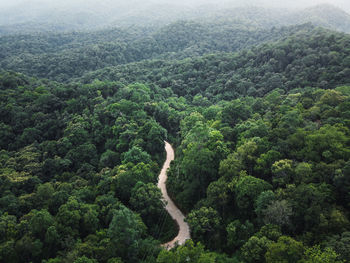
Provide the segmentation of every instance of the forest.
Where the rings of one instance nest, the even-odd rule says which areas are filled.
[[[216,18],[205,23],[197,20],[182,20],[162,26],[132,26],[86,31],[19,33],[0,35],[0,262],[13,263],[25,262],[40,263],[255,263],[350,263],[350,34],[308,23],[263,27],[248,23],[233,23],[231,19]],[[157,187],[158,176],[166,156],[164,140],[170,142],[176,151],[168,173],[167,189],[172,199],[186,216],[192,239],[170,250],[160,246],[177,236],[178,227],[163,207],[161,191]]]

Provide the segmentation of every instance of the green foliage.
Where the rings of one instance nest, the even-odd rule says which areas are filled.
[[[214,253],[206,251],[203,245],[200,243],[195,244],[191,239],[182,246],[177,247],[174,251],[168,251],[162,250],[157,259],[157,263],[182,263],[189,262],[200,263],[229,262],[231,262],[226,259],[219,259],[219,256]]]
[[[134,210],[140,214],[143,220],[148,227],[151,234],[156,237],[162,234],[161,231],[166,231],[166,228],[161,229],[161,226],[155,224],[154,222],[161,222],[160,219],[165,216],[164,213],[165,213],[164,209],[165,205],[162,201],[162,195],[160,189],[155,185],[151,183],[145,184],[139,181],[132,190],[131,195],[130,202],[129,202],[131,206]]]
[[[255,212],[260,219],[262,218],[265,210],[275,199],[275,195],[273,191],[269,190],[267,191],[261,192],[255,202],[254,208],[255,206]]]
[[[310,28],[310,25],[304,25],[286,38],[276,43],[267,43],[252,49],[233,54],[222,53],[179,61],[161,60],[142,61],[138,63],[132,63],[126,66],[116,66],[86,74],[81,80],[89,82],[94,79],[117,80],[124,77],[128,82],[143,81],[157,84],[163,87],[171,87],[174,92],[180,96],[193,96],[199,93],[206,97],[215,99],[215,101],[236,99],[241,96],[246,96],[248,92],[250,96],[262,96],[276,89],[282,92],[298,88],[310,87],[333,88],[339,85],[344,85],[350,81],[347,72],[349,51],[347,35],[321,29]],[[301,125],[300,119],[293,119],[298,111],[292,111],[288,119]],[[279,100],[269,100],[271,104],[277,104]],[[171,80],[164,85],[164,79]],[[145,72],[153,72],[148,77]],[[327,46],[327,52],[322,48]],[[184,69],[187,69],[187,74],[184,74]],[[340,78],[333,78],[336,74]]]
[[[292,211],[291,207],[287,201],[285,200],[275,200],[277,201],[273,201],[263,210],[264,218],[264,223],[267,224],[272,224],[280,226],[286,226],[290,225],[290,216],[292,215]]]
[[[112,186],[116,193],[119,198],[124,201],[129,201],[130,199],[132,190],[137,183],[140,182],[147,183],[151,183],[156,181],[156,177],[151,168],[153,168],[149,164],[145,164],[142,162],[135,165],[129,162],[128,164],[119,166],[113,181],[113,185]]]
[[[247,262],[264,262],[264,258],[265,254],[267,251],[270,244],[273,242],[265,237],[259,238],[255,236],[252,236],[241,248],[242,252],[242,256],[245,260]]]
[[[235,220],[227,225],[226,229],[227,233],[227,244],[229,247],[238,248],[242,246],[250,237],[253,234],[254,230],[254,225],[250,222],[248,220],[243,223],[242,224],[239,220]]]
[[[279,226],[275,225],[267,224],[269,225],[265,225],[254,235],[260,238],[265,237],[269,239],[269,240],[276,241],[282,236],[281,229]]]
[[[29,223],[29,229],[33,235],[41,239],[43,239],[49,228],[49,227],[53,226],[54,222],[53,218],[47,210],[43,210],[39,211],[34,210],[30,212],[32,213],[31,217],[28,223]]]
[[[135,262],[136,257],[137,259],[140,243],[141,236],[145,234],[146,228],[141,219],[136,215],[129,209],[125,207],[121,207],[121,209],[117,210],[114,214],[108,230],[108,235],[111,241],[111,245],[114,249],[113,255],[118,255],[125,259],[129,262]]]
[[[314,246],[314,247],[306,249],[305,254],[305,258],[300,262],[310,263],[308,262],[316,263],[320,262],[331,263],[340,263],[345,261],[338,260],[338,255],[332,249],[328,248],[324,249],[326,250],[322,250],[321,251],[320,246]]]
[[[117,165],[115,164],[118,164],[120,158],[118,153],[115,152],[109,149],[107,149],[107,151],[102,154],[99,161],[99,165],[102,169],[104,167],[115,168],[113,167]]]
[[[205,240],[208,238],[213,238],[213,235],[220,225],[220,218],[217,212],[217,211],[210,207],[201,207],[201,208],[197,210],[193,210],[188,216],[186,220],[187,220],[191,228],[194,238],[200,240]]]
[[[234,27],[233,23],[220,22],[204,24],[182,21],[159,29],[135,28],[79,33],[0,36],[0,70],[12,69],[35,76],[41,76],[58,82],[30,77],[14,72],[0,72],[0,262],[6,262],[219,262],[341,262],[349,259],[350,164],[349,137],[350,102],[349,95],[349,36],[309,25],[259,30]],[[176,150],[175,161],[171,163],[167,185],[170,196],[187,216],[193,240],[170,251],[162,250],[160,243],[170,241],[176,234],[175,222],[165,213],[160,191],[156,186],[157,176],[164,159],[164,140],[170,141]]]
[[[191,235],[193,239],[202,242],[206,242],[209,248],[216,249],[220,249],[220,247],[224,245],[219,242],[223,242],[220,238],[221,234],[223,231],[221,224],[222,219],[217,211],[210,207],[200,207],[202,208],[192,210],[188,215],[186,219],[190,227],[191,231]]]
[[[173,59],[185,58],[219,52],[233,52],[271,40],[276,40],[288,35],[300,31],[299,27],[284,28],[276,30],[260,29],[232,26],[231,22],[226,22],[224,27],[219,24],[206,24],[195,22],[178,21],[158,30],[153,28],[133,27],[127,29],[117,28],[90,33],[54,33],[34,35],[4,36],[0,42],[3,54],[0,58],[2,68],[8,70],[20,70],[24,73],[42,78],[48,78],[58,81],[66,81],[72,78],[79,77],[87,72],[128,63],[157,58]],[[15,46],[14,42],[24,41],[26,44]],[[305,30],[312,31],[312,26],[304,26]],[[160,76],[160,80],[166,83],[165,79]],[[249,86],[249,82],[244,87]]]
[[[350,242],[349,244],[350,238],[350,232],[344,232],[340,235],[335,235],[327,239],[327,242],[325,242],[326,246],[330,247],[332,249],[338,254],[338,258],[342,260],[347,260],[347,262],[350,258],[350,252],[349,247],[350,249]]]
[[[292,238],[285,236],[281,236],[276,243],[273,243],[269,244],[268,249],[265,256],[266,260],[267,263],[276,262],[299,262],[299,261],[302,257],[304,248],[302,243],[297,241]]]
[[[85,256],[84,256],[82,257],[81,257],[75,260],[74,263],[96,263],[97,261],[93,259],[90,259]]]
[[[150,163],[151,159],[150,160],[150,155],[143,151],[139,147],[135,146],[134,147],[129,150],[129,151],[124,153],[122,156],[122,162],[125,164],[129,162],[134,163],[132,164],[137,164],[141,162],[148,163]]]
[[[155,215],[154,216],[160,215],[162,211],[163,204],[161,200],[162,196],[159,188],[158,188],[153,184],[150,183],[146,184],[140,182],[135,185],[132,191],[130,202],[134,209],[142,215],[147,216]]]
[[[274,176],[273,179],[274,184],[282,186],[290,183],[291,182],[291,178],[293,174],[293,170],[292,168],[293,162],[290,160],[279,160],[272,165],[271,169]]]
[[[262,192],[272,189],[271,185],[265,181],[258,178],[251,176],[244,175],[239,178],[239,179],[236,185],[235,186],[235,194],[236,198],[235,198],[238,208],[243,210],[247,212],[253,208],[254,203]]]

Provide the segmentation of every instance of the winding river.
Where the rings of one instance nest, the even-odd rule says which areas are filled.
[[[162,245],[162,246],[168,249],[172,248],[177,244],[181,245],[185,243],[186,240],[190,239],[190,230],[188,224],[184,221],[185,217],[181,211],[177,207],[173,201],[170,198],[167,192],[166,185],[167,175],[167,171],[170,166],[170,162],[174,159],[174,151],[171,145],[167,142],[165,142],[165,148],[167,155],[162,169],[159,175],[158,183],[158,187],[162,193],[162,197],[166,202],[166,206],[165,208],[172,218],[175,220],[179,227],[179,231],[177,236],[173,240],[166,243]]]

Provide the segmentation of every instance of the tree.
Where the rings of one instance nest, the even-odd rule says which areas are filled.
[[[114,248],[114,252],[115,256],[120,256],[124,259],[127,259],[128,262],[136,262],[137,260],[139,247],[140,245],[140,240],[146,230],[146,228],[141,219],[136,215],[129,209],[124,206],[122,206],[119,210],[115,211],[113,218],[109,226],[108,231],[108,236],[110,239],[111,243],[110,245]]]
[[[119,258],[112,258],[108,260],[107,263],[123,263],[123,261]]]
[[[295,169],[295,176],[296,174],[295,182],[300,183],[308,183],[311,181],[312,177],[312,164],[304,162],[300,162],[302,163],[298,163]]]
[[[338,256],[334,250],[330,248],[326,248],[325,250],[321,250],[320,246],[314,246],[314,247],[306,249],[304,258],[299,262],[304,263],[341,263],[346,262],[338,259]]]
[[[17,218],[14,216],[7,213],[5,213],[0,216],[0,242],[4,242],[7,240],[12,240],[16,238],[17,232],[16,225],[17,227]]]
[[[83,256],[78,258],[73,262],[76,263],[97,263],[97,260],[93,259],[90,259],[85,256]]]
[[[81,116],[76,115],[72,121],[68,123],[67,127],[64,132],[65,137],[68,138],[69,142],[75,146],[77,146],[84,143],[89,140],[88,139],[88,133],[87,129],[89,128],[89,125],[83,117]]]
[[[285,236],[281,236],[276,243],[272,243],[268,245],[268,249],[265,256],[266,260],[266,263],[282,262],[289,263],[294,263],[299,262],[303,255],[304,248],[302,243],[297,241],[290,237]]]
[[[215,239],[215,231],[218,235],[218,231],[220,226],[221,219],[217,211],[210,207],[202,207],[191,211],[188,215],[186,219],[189,224],[194,240],[199,240],[204,242],[209,241]]]
[[[210,183],[207,189],[207,199],[208,201],[211,206],[216,208],[223,214],[226,212],[225,209],[229,202],[231,198],[230,195],[230,190],[228,184],[222,176],[218,181],[213,181],[215,182]]]
[[[125,164],[129,162],[134,163],[132,164],[137,164],[142,162],[146,164],[150,163],[151,161],[150,155],[139,147],[135,146],[133,146],[130,150],[122,154],[122,163]]]
[[[159,217],[161,217],[162,213],[164,210],[164,205],[162,201],[161,202],[162,195],[159,188],[155,185],[151,183],[145,184],[139,181],[132,190],[131,194],[130,203],[133,208],[141,215],[147,225],[149,226],[153,225],[153,222],[157,221]]]
[[[229,180],[236,176],[238,176],[240,171],[244,168],[244,167],[242,163],[240,159],[239,161],[237,154],[235,153],[231,154],[229,154],[228,157],[220,162],[220,166],[219,173],[223,176]]]
[[[262,220],[264,211],[275,199],[275,195],[273,191],[269,190],[267,191],[261,192],[257,199],[256,200],[254,205],[255,209],[256,210],[254,210],[260,220]]]
[[[305,140],[305,157],[309,160],[316,162],[325,161],[323,162],[329,163],[337,159],[342,159],[347,160],[350,155],[350,150],[345,147],[346,144],[349,140],[346,134],[349,134],[349,130],[341,125],[332,126],[330,125],[325,125],[318,130],[308,135]]]
[[[200,243],[195,244],[192,240],[187,240],[185,245],[176,247],[175,251],[170,251],[162,250],[158,256],[157,263],[184,263],[188,262],[199,263],[212,263],[217,262],[215,253],[207,252],[204,248],[204,246]]]
[[[265,237],[270,240],[275,241],[277,241],[282,235],[281,231],[281,227],[277,226],[278,225],[274,225],[268,224],[270,225],[266,225],[262,226],[260,230],[254,235],[257,236],[259,238]]]
[[[228,224],[226,228],[227,236],[227,246],[231,248],[230,249],[234,251],[235,248],[238,248],[242,246],[252,235],[254,231],[254,225],[248,220],[247,220],[243,223],[242,223],[238,220],[234,220],[234,221]]]
[[[323,105],[329,105],[334,107],[338,105],[345,100],[345,98],[339,91],[333,90],[326,90],[319,100],[318,104]]]
[[[121,201],[128,202],[131,196],[131,192],[133,188],[136,184],[138,182],[148,183],[156,181],[156,177],[151,169],[152,167],[148,164],[142,162],[135,165],[131,163],[119,166],[115,176],[113,179],[113,183],[111,188],[115,191],[117,196]]]
[[[350,232],[346,231],[348,232],[344,232],[339,235],[335,235],[330,237],[328,237],[326,242],[324,242],[326,247],[330,247],[332,249],[339,255],[339,259],[344,260],[350,260]]]
[[[291,204],[293,212],[292,221],[291,225],[295,227],[298,231],[303,231],[317,227],[320,223],[320,216],[323,210],[329,207],[330,202],[333,198],[333,193],[329,185],[323,183],[318,185],[314,184],[301,184],[295,188],[291,188],[287,201]]]
[[[82,219],[81,226],[81,230],[80,230],[84,235],[93,234],[95,233],[99,226],[99,215],[98,210],[96,205],[91,205],[85,204],[81,207],[82,213]]]
[[[347,161],[344,165],[344,166],[342,170],[338,170],[334,178],[334,183],[333,183],[336,188],[337,199],[337,203],[339,203],[348,208],[350,207],[350,161]]]
[[[264,257],[267,250],[269,246],[273,242],[265,237],[259,238],[255,236],[252,236],[243,246],[241,249],[242,255],[243,258],[249,263],[257,263],[264,262]]]
[[[264,223],[267,224],[272,224],[280,226],[289,226],[290,222],[290,217],[292,214],[292,209],[289,203],[285,200],[275,200],[277,201],[272,201],[262,212],[264,216]]]
[[[44,243],[44,252],[47,257],[53,256],[57,254],[56,253],[59,247],[60,237],[57,230],[55,226],[50,226],[47,230],[45,234]]]
[[[46,183],[38,186],[36,193],[36,198],[38,203],[43,206],[44,204],[48,204],[49,203],[52,196],[54,192],[54,189],[51,183]]]
[[[234,126],[240,121],[248,119],[251,113],[251,109],[242,101],[238,99],[233,101],[232,101],[225,106],[222,111],[222,118],[223,122],[224,122],[231,126]]]
[[[99,161],[99,167],[101,168],[108,167],[113,168],[120,162],[120,158],[119,154],[109,149],[107,149],[107,151],[102,154]]]
[[[32,234],[36,237],[42,240],[44,240],[45,235],[49,227],[53,226],[54,222],[54,219],[50,213],[45,209],[38,211],[33,209],[30,213],[29,228]]]
[[[167,135],[167,131],[156,122],[154,121],[150,121],[144,126],[149,125],[150,128],[146,130],[148,130],[147,135],[144,136],[146,142],[145,146],[145,150],[152,155],[160,154],[164,149],[164,140],[166,139]]]
[[[11,239],[9,240],[1,243],[0,246],[0,261],[5,262],[18,262],[18,255],[16,250],[15,249],[15,240]]]
[[[67,235],[71,235],[74,236],[78,235],[81,217],[81,210],[80,212],[81,204],[74,197],[70,197],[67,203],[65,204],[60,207],[56,217],[59,224],[60,223],[63,227],[62,231]]]
[[[292,179],[293,171],[293,163],[291,160],[283,159],[285,160],[280,160],[274,163],[271,168],[273,175],[273,183],[277,186],[283,186],[290,183]]]
[[[15,134],[14,134],[11,126],[4,124],[6,123],[0,122],[0,138],[2,138],[0,142],[0,149],[8,149],[8,147],[13,140],[15,136]]]
[[[215,167],[212,162],[214,161],[214,153],[202,144],[194,142],[189,144],[184,152],[184,157],[182,163],[183,171],[185,176],[189,178],[193,178],[199,182],[200,190],[200,196],[203,196],[206,188],[210,182],[216,179],[217,173]]]
[[[28,235],[24,235],[22,238],[17,241],[15,247],[16,253],[17,255],[21,255],[21,260],[28,262],[32,261],[36,261],[42,257],[41,253],[42,253],[43,244],[40,240],[36,239],[33,238]]]
[[[85,143],[80,145],[75,148],[73,148],[69,150],[65,158],[70,160],[73,166],[73,169],[78,170],[84,163],[91,164],[94,168],[98,163],[97,150],[95,145],[87,142]]]
[[[271,174],[271,167],[276,161],[280,160],[281,154],[280,152],[273,150],[269,150],[268,152],[261,154],[259,158],[256,160],[256,164],[254,168],[254,169],[258,174],[262,173],[264,174],[264,178],[268,178],[266,177]]]
[[[258,146],[255,140],[253,139],[249,139],[251,140],[246,141],[236,149],[236,155],[238,159],[243,165],[246,171],[250,174],[252,174],[255,163],[257,158],[258,152]]]
[[[272,189],[272,186],[267,182],[261,179],[252,176],[242,175],[235,186],[235,199],[237,206],[241,211],[243,213],[252,214],[254,204],[260,194],[265,191]]]

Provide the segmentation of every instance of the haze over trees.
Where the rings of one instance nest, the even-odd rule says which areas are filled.
[[[246,26],[267,27],[286,25],[293,25],[308,22],[338,30],[349,32],[350,4],[345,0],[332,0],[330,5],[324,5],[325,1],[317,0],[287,0],[283,1],[261,0],[223,0],[219,1],[209,0],[188,0],[184,1],[156,0],[143,1],[139,0],[104,0],[100,1],[88,0],[63,0],[59,1],[49,0],[15,0],[9,1],[1,0],[0,5],[0,34],[47,32],[51,31],[62,32],[76,30],[97,30],[106,27],[119,27],[142,26],[157,28],[161,27],[165,24],[173,23],[179,20],[187,20],[202,21],[211,23],[229,19],[236,24],[242,24]]]
[[[350,262],[350,40],[350,23],[349,6],[339,0],[334,6],[326,5],[311,6],[311,1],[293,1],[294,9],[289,9],[290,1],[278,6],[268,1],[251,1],[252,6],[243,6],[238,2],[219,3],[214,9],[211,1],[188,1],[186,5],[178,3],[176,9],[171,1],[103,1],[98,5],[93,1],[32,2],[19,0],[0,4],[0,70],[0,262],[60,263],[211,262],[225,263],[234,262]],[[177,226],[166,212],[156,182],[165,157],[164,140],[175,146],[176,154],[168,173],[167,187],[170,196],[184,213],[191,230],[192,240],[169,251],[159,246],[177,236]]]

